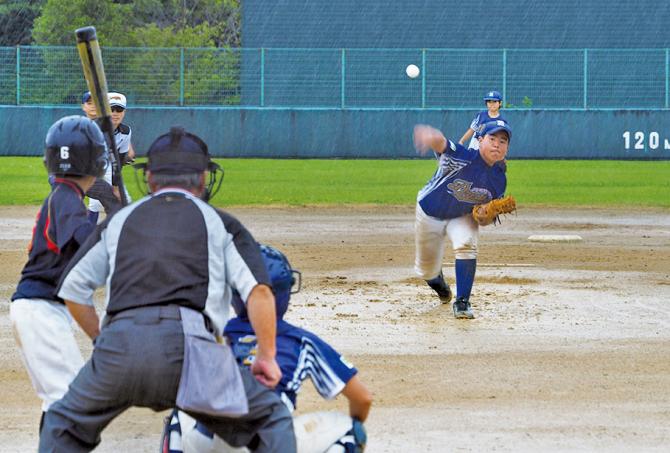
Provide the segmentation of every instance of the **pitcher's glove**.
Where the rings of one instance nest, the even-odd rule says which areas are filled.
[[[492,200],[487,203],[474,206],[472,211],[472,215],[475,221],[481,226],[485,226],[499,221],[499,215],[510,213],[516,211],[516,204],[515,199],[511,196],[507,196],[502,198]]]

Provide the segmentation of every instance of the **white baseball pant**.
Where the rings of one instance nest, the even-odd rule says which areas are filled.
[[[298,453],[344,453],[344,446],[334,444],[343,437],[352,429],[353,421],[351,417],[342,413],[325,411],[309,413],[294,417],[293,421]],[[217,436],[208,437],[195,429],[195,420],[187,414],[180,411],[179,416],[182,434],[181,439],[181,446],[184,453],[248,453],[249,449],[232,447]]]
[[[82,356],[74,336],[73,320],[65,305],[60,303],[41,299],[17,299],[10,303],[10,317],[15,337],[20,350],[22,359],[39,398],[43,401],[42,410],[47,411],[50,405],[64,396],[70,384],[84,364]]]
[[[428,216],[417,202],[416,209],[415,232],[415,273],[424,280],[429,280],[438,276],[441,270],[444,256],[445,238],[447,235],[452,243],[452,247],[456,259],[477,259],[477,251],[479,227],[470,213],[457,218],[444,220]]]

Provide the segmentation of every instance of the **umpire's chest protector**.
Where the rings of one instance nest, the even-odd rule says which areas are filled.
[[[195,203],[180,194],[167,193],[150,198],[135,208],[122,223],[110,223],[109,230],[119,228],[114,260],[115,267],[110,284],[110,301],[107,312],[111,314],[136,306],[149,304],[162,305],[175,303],[203,311],[208,296],[209,272],[208,230],[202,212]]]

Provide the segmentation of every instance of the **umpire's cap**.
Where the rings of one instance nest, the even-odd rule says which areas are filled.
[[[508,136],[508,140],[512,141],[511,140],[512,136],[512,132],[510,127],[508,123],[502,120],[494,120],[483,124],[477,136],[483,137],[486,135],[494,134],[500,131],[505,131]]]
[[[502,96],[500,92],[494,90],[492,91],[487,92],[483,99],[485,102],[488,101],[502,101]]]
[[[173,126],[168,133],[160,136],[152,143],[147,153],[147,159],[146,169],[154,173],[180,174],[189,173],[199,173],[213,169],[211,159],[206,143],[196,135],[185,131],[182,126]]]

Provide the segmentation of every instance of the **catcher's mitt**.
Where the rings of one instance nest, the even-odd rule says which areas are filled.
[[[474,206],[472,211],[472,215],[475,221],[480,225],[484,226],[499,221],[499,215],[510,213],[516,210],[516,204],[515,199],[511,196],[507,196],[502,198],[492,200],[487,203]]]

